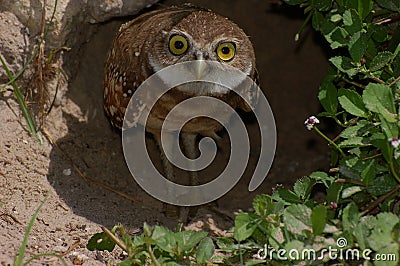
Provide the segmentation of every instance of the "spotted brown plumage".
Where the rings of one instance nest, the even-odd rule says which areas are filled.
[[[146,13],[121,26],[113,41],[109,51],[105,67],[104,96],[104,109],[111,123],[121,130],[126,109],[130,99],[140,85],[144,81],[154,73],[166,67],[182,62],[197,60],[211,60],[237,68],[243,72],[252,79],[256,80],[255,58],[253,46],[248,37],[240,27],[228,19],[205,9],[190,6],[170,7]],[[160,132],[162,124],[166,116],[174,106],[186,99],[202,95],[215,97],[227,103],[235,109],[251,110],[245,101],[232,91],[226,90],[221,87],[208,84],[195,85],[191,84],[186,84],[171,89],[161,97],[151,111],[145,127],[147,132],[152,133],[159,144],[160,140]],[[215,132],[221,130],[222,126],[214,120],[206,117],[199,117],[192,120],[185,125],[181,133],[184,143],[193,147],[186,147],[187,153],[194,153],[196,135],[215,136]],[[145,102],[140,102],[135,108],[133,115],[133,122],[143,124],[138,118],[143,109],[148,107]],[[171,166],[161,150],[161,156],[167,177],[173,179],[174,174]],[[250,88],[246,93],[247,101],[256,102],[257,94]],[[203,108],[213,108],[208,105]],[[195,157],[195,153],[188,156]]]

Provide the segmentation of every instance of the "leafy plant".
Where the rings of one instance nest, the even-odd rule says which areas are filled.
[[[46,10],[47,2],[44,0],[42,11],[41,32],[38,45],[33,49],[32,54],[28,59],[26,63],[18,73],[13,74],[3,57],[3,56],[0,52],[0,61],[1,65],[5,70],[9,81],[5,84],[1,84],[0,88],[0,92],[3,92],[8,85],[11,85],[14,96],[19,105],[23,116],[26,122],[28,132],[43,144],[43,136],[41,130],[43,126],[45,116],[51,111],[53,105],[60,86],[66,77],[66,75],[61,67],[55,64],[57,54],[64,50],[70,50],[66,47],[61,47],[53,51],[50,51],[49,56],[45,56],[45,42],[51,26],[53,22],[58,4],[58,0],[55,0],[52,14],[50,20],[46,23]],[[22,76],[26,70],[26,69],[33,64],[33,72],[31,75],[28,88],[26,89],[25,96],[17,82],[18,78]],[[57,74],[57,82],[55,95],[53,100],[51,102],[46,82],[47,83],[53,77]],[[37,112],[33,112],[31,107],[30,109],[25,98],[32,98],[32,102],[38,103],[39,111]],[[45,112],[45,106],[48,105],[48,108]],[[39,123],[35,120],[37,116]],[[37,90],[37,94],[33,92]],[[36,97],[32,97],[34,93]]]
[[[25,119],[29,133],[36,137],[40,142],[41,143],[43,143],[43,140],[42,135],[39,129],[36,124],[35,118],[33,116],[31,112],[28,108],[25,100],[24,97],[15,80],[18,76],[19,75],[14,76],[3,59],[1,53],[0,56],[0,61],[6,72],[10,81],[8,82],[12,85],[13,89],[14,96],[18,103],[20,107],[22,113]]]
[[[178,230],[174,232],[162,226],[156,226],[152,227],[144,223],[144,234],[131,238],[122,226],[116,226],[110,231],[103,227],[103,233],[96,234],[88,241],[87,248],[90,250],[105,250],[112,251],[117,243],[127,253],[127,257],[120,265],[190,265],[194,263],[204,264],[211,258],[214,253],[214,244],[211,238],[207,236],[207,233],[203,231],[198,232],[190,231],[184,231]],[[116,236],[116,232],[120,234],[120,238]]]
[[[378,197],[386,194],[393,189],[400,189],[396,185],[400,183],[399,116],[400,60],[400,27],[398,21],[400,17],[400,5],[397,0],[329,1],[325,0],[317,1],[298,1],[286,0],[290,4],[300,4],[305,7],[305,11],[312,20],[312,25],[316,30],[321,32],[337,55],[330,58],[330,73],[321,84],[318,97],[325,111],[318,115],[322,117],[330,117],[343,129],[339,136],[330,142],[334,148],[332,164],[337,166],[339,172],[335,177],[344,179],[345,183],[356,184],[358,188],[346,187],[346,197],[357,196],[357,204],[364,206]],[[314,127],[321,136],[326,137],[318,128]],[[385,211],[394,206],[384,205]]]
[[[215,242],[217,254],[210,258],[212,262],[227,265],[254,265],[258,264],[287,265],[297,264],[308,265],[320,265],[326,263],[377,265],[399,265],[400,245],[400,138],[400,1],[394,0],[284,0],[287,4],[301,6],[307,16],[295,38],[299,40],[301,32],[310,21],[315,30],[322,34],[331,47],[333,56],[329,60],[329,74],[320,85],[318,97],[324,110],[318,117],[310,116],[305,122],[306,127],[322,136],[332,146],[331,167],[329,173],[315,172],[296,181],[292,190],[280,188],[271,195],[259,195],[253,201],[253,213],[241,212],[236,216],[232,237],[217,238]],[[161,261],[182,263],[184,257],[196,255],[194,244],[184,256],[179,251],[175,234],[164,228],[145,229],[144,235],[133,240],[131,247],[139,252],[128,253],[132,263],[137,256],[151,257],[148,247],[156,252]],[[340,129],[339,135],[332,140],[319,129],[320,120],[332,119]],[[315,197],[315,191],[323,192],[323,196]],[[211,241],[207,240],[207,247],[211,250]],[[189,263],[197,261],[193,257]]]
[[[234,240],[245,248],[244,253],[248,260],[246,265],[263,264],[268,262],[275,265],[297,264],[301,262],[306,265],[319,265],[330,262],[360,262],[368,259],[373,260],[377,254],[386,260],[380,262],[376,261],[374,265],[397,265],[399,257],[399,230],[400,220],[398,216],[389,212],[381,212],[377,216],[363,215],[354,201],[350,201],[346,196],[352,192],[353,188],[345,183],[337,182],[337,179],[322,172],[315,172],[308,177],[304,177],[295,183],[293,191],[278,189],[272,196],[266,195],[259,195],[254,199],[253,206],[255,213],[240,213],[235,219]],[[323,203],[312,199],[310,192],[317,186],[326,188],[327,193]],[[225,259],[228,263],[233,263],[235,258],[228,255]]]
[[[319,119],[313,116],[304,121],[308,130],[313,129],[333,146],[331,175],[321,172],[314,173],[297,181],[292,191],[279,188],[272,196],[264,195],[259,196],[253,201],[255,213],[241,213],[236,218],[234,239],[239,242],[247,241],[269,246],[264,251],[272,263],[290,261],[295,262],[304,261],[308,264],[317,264],[330,261],[339,261],[343,263],[350,258],[322,255],[331,247],[339,247],[338,251],[369,251],[373,256],[391,254],[391,258],[386,261],[374,261],[374,265],[397,265],[399,261],[399,226],[400,152],[399,130],[400,124],[400,25],[400,2],[396,0],[361,0],[357,1],[345,0],[284,0],[289,4],[302,6],[307,16],[305,22],[295,37],[297,40],[305,24],[311,21],[313,27],[323,35],[335,54],[330,59],[329,75],[324,79],[320,87],[318,97],[324,110],[318,117],[333,119],[342,130],[336,138],[330,140],[318,127]],[[316,257],[291,256],[284,258],[272,250],[280,250],[289,256],[291,251],[315,251]],[[316,187],[325,192],[325,196],[317,202],[311,196]],[[251,263],[259,263],[267,261],[263,258]],[[357,260],[363,261],[367,258],[358,255]],[[254,255],[254,249],[245,251]],[[341,247],[343,239],[346,244]]]

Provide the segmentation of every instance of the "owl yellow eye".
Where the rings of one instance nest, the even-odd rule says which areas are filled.
[[[216,51],[219,58],[224,61],[229,61],[233,59],[235,55],[235,44],[231,42],[226,42],[219,44]]]
[[[173,35],[170,37],[169,44],[169,48],[170,52],[174,55],[180,55],[186,52],[188,48],[188,43],[185,37],[184,37],[180,35]]]

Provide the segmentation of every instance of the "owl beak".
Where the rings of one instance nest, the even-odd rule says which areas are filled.
[[[195,65],[195,75],[197,80],[200,80],[203,76],[205,72],[206,65],[206,61],[202,59],[198,59],[200,60],[196,60]]]
[[[202,51],[196,51],[195,56],[197,60],[195,62],[195,73],[196,79],[200,80],[204,74],[207,66],[206,61],[204,60],[206,56]]]

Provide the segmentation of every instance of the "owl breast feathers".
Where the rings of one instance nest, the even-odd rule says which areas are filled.
[[[122,127],[125,112],[130,99],[142,82],[156,72],[168,66],[183,62],[197,60],[213,60],[237,68],[252,79],[256,80],[255,58],[253,46],[249,39],[242,29],[231,21],[208,10],[189,6],[171,7],[146,13],[121,26],[111,46],[105,66],[104,103],[105,112],[114,126],[118,128]],[[146,125],[146,130],[154,134],[158,133],[165,118],[172,108],[184,100],[193,97],[203,95],[216,97],[229,104],[233,108],[238,108],[249,112],[250,108],[244,100],[232,91],[224,89],[224,87],[205,84],[198,86],[185,85],[173,88],[163,95],[151,111]],[[183,130],[207,135],[220,130],[221,126],[218,122],[205,118],[196,118],[186,124]],[[254,102],[258,95],[249,92],[249,102]],[[144,102],[143,105],[137,107],[138,117],[142,110],[146,107]]]

